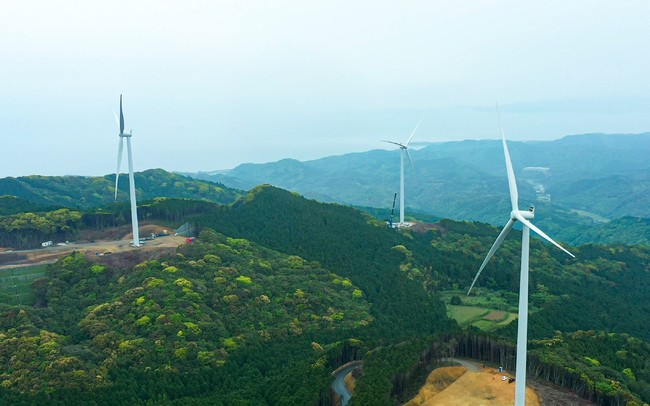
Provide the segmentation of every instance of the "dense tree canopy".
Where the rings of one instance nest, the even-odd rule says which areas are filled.
[[[76,402],[103,404],[328,404],[330,372],[345,361],[362,358],[366,361],[357,392],[357,404],[390,404],[405,400],[441,356],[453,354],[512,362],[516,321],[490,337],[477,331],[463,332],[448,318],[441,298],[445,293],[465,302],[464,293],[499,230],[487,224],[446,220],[424,227],[398,231],[355,209],[335,204],[322,204],[270,186],[260,186],[231,204],[220,205],[205,201],[159,198],[141,203],[139,214],[143,220],[172,224],[189,222],[202,232],[196,242],[182,246],[172,255],[151,258],[144,250],[122,258],[129,266],[113,267],[104,259],[75,253],[48,267],[45,276],[32,284],[40,307],[0,306],[0,404],[68,404]],[[590,245],[572,247],[576,260],[534,238],[531,242],[531,314],[529,322],[532,372],[600,402],[648,400],[648,330],[650,307],[646,298],[650,281],[650,246]],[[0,218],[3,238],[41,237],[116,226],[129,221],[130,211],[125,203],[82,212],[68,209],[8,214]],[[497,298],[504,311],[517,305],[520,233],[515,230],[486,268],[471,298]]]

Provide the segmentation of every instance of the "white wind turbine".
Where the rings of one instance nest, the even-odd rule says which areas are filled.
[[[119,177],[122,155],[124,138],[126,138],[128,159],[129,175],[130,197],[133,240],[133,246],[139,248],[140,244],[138,228],[137,207],[135,189],[131,143],[132,133],[124,133],[124,119],[122,105],[122,95],[120,95],[120,100],[119,135],[120,139],[119,143],[118,152],[116,176],[115,187],[115,199],[117,199]]]
[[[523,227],[522,236],[522,241],[518,319],[516,371],[515,406],[524,406],[525,402],[526,372],[528,299],[529,271],[529,233],[530,229],[572,257],[576,257],[557,243],[529,221],[534,218],[534,210],[532,206],[527,210],[518,210],[518,191],[509,153],[501,124],[497,105],[497,112],[503,147],[509,187],[512,209],[510,213],[510,218],[490,249],[471,285],[468,292],[468,296],[482,271],[511,230],[516,221],[521,222]]]
[[[406,143],[402,144],[397,142],[391,141],[382,141],[389,143],[394,144],[400,147],[400,215],[399,224],[400,226],[404,225],[404,156],[405,154],[412,168],[413,166],[410,156],[408,152],[408,146],[416,132],[422,120],[420,120],[411,134],[409,138]]]

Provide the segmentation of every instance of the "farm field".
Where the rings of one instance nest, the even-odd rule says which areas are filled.
[[[473,325],[484,331],[492,331],[508,324],[518,317],[515,313],[483,307],[479,307],[462,305],[447,305],[448,312],[449,316],[457,321],[460,326],[464,326]]]
[[[33,305],[35,300],[31,287],[32,282],[36,279],[43,276],[47,265],[36,265],[27,267],[0,269],[0,303],[4,303],[14,305]]]

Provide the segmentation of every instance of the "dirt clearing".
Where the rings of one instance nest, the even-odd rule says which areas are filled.
[[[464,405],[509,406],[514,403],[515,385],[507,380],[502,380],[502,376],[511,377],[508,373],[500,373],[494,368],[485,368],[478,372],[467,371],[464,367],[445,367],[434,370],[427,379],[427,383],[423,386],[418,395],[405,405],[410,406],[451,406]],[[540,398],[530,386],[526,388],[526,406],[541,406]]]
[[[504,311],[491,311],[491,312],[484,316],[483,317],[484,320],[493,321],[499,321],[504,320],[507,316],[508,314]]]
[[[82,252],[90,256],[109,256],[118,253],[157,250],[164,248],[175,248],[187,242],[185,237],[171,235],[150,240],[138,248],[131,247],[130,234],[118,240],[110,240],[91,242],[75,243],[71,243],[64,245],[55,245],[45,248],[11,252],[13,253],[0,253],[0,269],[14,268],[42,264],[53,263],[58,259],[74,251]],[[140,228],[141,235],[147,236],[143,231],[151,232],[162,231],[163,227],[150,225]]]

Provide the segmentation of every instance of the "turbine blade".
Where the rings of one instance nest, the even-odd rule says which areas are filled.
[[[115,201],[117,198],[118,189],[119,177],[120,169],[122,156],[123,146],[123,142],[124,138],[120,136],[120,139],[118,149],[117,165],[115,183]]]
[[[399,146],[401,148],[405,148],[405,146],[399,143],[391,141],[383,140],[380,142],[384,142],[393,144]]]
[[[467,295],[471,294],[471,291],[482,271],[492,257],[496,251],[500,246],[511,230],[516,220],[510,219],[505,226],[493,244],[488,253],[475,277],[468,291]]]
[[[409,162],[412,169],[414,169],[411,158],[410,159],[410,155],[407,148],[403,148],[404,153],[405,152]]]
[[[500,118],[500,114],[497,103],[496,106],[503,147],[505,159],[508,180],[511,202],[513,212],[518,210],[518,194],[516,182],[514,172],[512,167],[511,160],[506,141],[504,133],[502,127]]]
[[[124,119],[122,105],[122,95],[120,95],[120,119],[119,124],[120,130],[120,134],[123,134],[124,132]]]
[[[520,213],[515,213],[516,219],[520,221],[524,225],[531,229],[537,234],[563,251],[575,259],[575,256],[570,252],[556,242],[534,225],[528,220],[523,217]]]
[[[422,120],[420,119],[418,123],[413,131],[410,136],[408,140],[404,146],[405,147],[407,147],[411,141],[417,130],[420,125]]]

